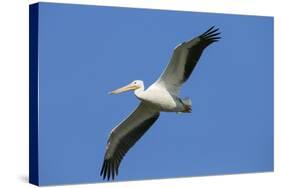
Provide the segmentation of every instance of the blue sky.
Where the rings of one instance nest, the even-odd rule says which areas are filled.
[[[269,171],[273,171],[273,17],[263,17],[152,10],[40,3],[39,13],[39,163],[40,184],[55,184],[91,182],[102,182],[99,174],[103,159],[106,143],[110,130],[130,113],[140,103],[132,93],[111,96],[106,93],[137,79],[143,80],[146,87],[153,83],[159,76],[169,61],[173,49],[177,44],[190,39],[204,32],[212,25],[219,27],[222,33],[222,40],[206,49],[192,75],[181,90],[181,97],[190,96],[193,103],[193,114],[161,113],[159,120],[129,152],[122,161],[117,181],[206,175]]]

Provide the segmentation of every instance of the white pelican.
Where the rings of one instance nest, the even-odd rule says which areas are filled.
[[[128,85],[113,91],[109,94],[116,94],[131,90],[133,90],[137,98],[141,101],[137,108],[124,120],[119,125],[112,129],[107,144],[104,160],[100,174],[104,180],[107,176],[107,180],[113,179],[118,173],[118,169],[122,159],[131,147],[137,142],[159,117],[161,111],[170,112],[176,112],[191,113],[191,99],[181,99],[177,96],[182,85],[190,76],[204,49],[212,43],[216,42],[220,39],[218,29],[214,29],[214,25],[201,35],[187,42],[183,42],[174,49],[170,62],[158,80],[145,90],[143,81],[139,80],[134,81]]]

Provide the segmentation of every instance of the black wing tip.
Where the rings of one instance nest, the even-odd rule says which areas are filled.
[[[110,180],[114,181],[115,176],[119,175],[115,172],[119,170],[114,168],[119,168],[114,166],[114,162],[112,160],[108,159],[104,159],[104,160],[101,171],[100,172],[100,176],[102,176],[103,180],[105,180],[110,181]]]
[[[199,36],[200,38],[205,40],[211,43],[214,42],[220,41],[218,40],[222,38],[220,36],[221,32],[219,32],[219,28],[217,27],[216,29],[216,26],[213,26],[211,27],[205,32]]]

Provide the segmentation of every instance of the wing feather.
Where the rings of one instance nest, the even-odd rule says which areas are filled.
[[[153,124],[158,118],[160,114],[159,112],[152,109],[148,106],[142,102],[131,115],[112,130],[107,143],[106,151],[103,164],[101,170],[100,175],[105,179],[110,180],[110,178],[114,179],[117,174],[118,176],[118,169],[123,158],[128,151],[144,134]]]
[[[155,83],[161,85],[168,89],[172,94],[178,95],[179,90],[183,83],[189,78],[204,50],[208,46],[213,43],[218,41],[222,37],[219,37],[220,33],[218,27],[217,29],[213,26],[201,35],[179,45],[175,48],[170,62],[165,70],[160,77]]]

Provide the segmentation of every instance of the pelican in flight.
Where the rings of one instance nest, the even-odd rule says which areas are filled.
[[[205,32],[189,41],[181,43],[174,49],[172,57],[168,65],[157,81],[145,90],[143,81],[139,80],[135,80],[128,85],[110,92],[110,94],[118,94],[127,91],[133,90],[135,95],[140,101],[138,107],[124,120],[111,131],[107,144],[103,163],[100,174],[103,178],[109,180],[114,178],[118,173],[118,169],[122,159],[131,147],[137,142],[159,117],[161,111],[166,112],[191,113],[191,99],[182,99],[178,97],[179,91],[184,82],[189,78],[201,55],[204,49],[211,44],[218,41],[220,39],[218,29],[213,26]]]

